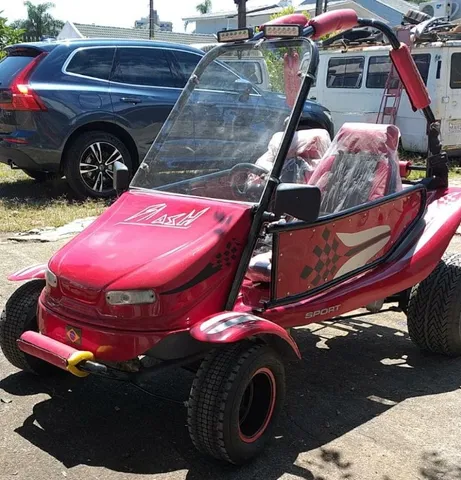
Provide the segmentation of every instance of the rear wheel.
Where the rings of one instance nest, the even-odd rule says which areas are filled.
[[[102,131],[84,132],[75,139],[67,151],[65,161],[65,174],[68,182],[72,189],[79,198],[91,197],[96,198],[107,198],[116,195],[113,186],[113,164],[117,161],[124,163],[132,174],[132,159],[126,146],[119,138],[112,134]]]
[[[45,375],[56,371],[57,369],[49,364],[41,360],[24,353],[17,347],[17,341],[24,332],[30,330],[38,332],[38,324],[36,315],[39,296],[45,285],[44,280],[33,280],[19,287],[11,296],[8,300],[0,318],[0,347],[7,360],[15,367],[25,371],[41,375]]]
[[[190,395],[188,411],[188,428],[193,443],[198,450],[213,457],[235,464],[242,464],[252,459],[260,453],[269,439],[274,426],[282,408],[285,395],[285,372],[282,360],[274,350],[265,345],[259,345],[247,342],[227,346],[210,352],[203,362],[195,378]]]
[[[461,356],[461,254],[450,254],[444,256],[435,269],[427,278],[413,288],[411,292],[408,307],[408,328],[411,339],[417,346],[423,350],[450,356]]]

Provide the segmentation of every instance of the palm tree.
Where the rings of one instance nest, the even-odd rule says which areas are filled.
[[[212,8],[212,1],[210,0],[204,0],[204,1],[196,6],[196,10],[201,14],[203,15],[204,14],[210,13]]]
[[[25,30],[25,36],[39,39],[46,36],[56,36],[62,28],[64,23],[60,20],[56,20],[48,11],[56,6],[50,2],[35,5],[29,1],[25,1],[24,4],[27,9],[27,19],[16,22],[19,27]]]

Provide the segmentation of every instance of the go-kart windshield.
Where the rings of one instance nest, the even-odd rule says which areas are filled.
[[[284,131],[301,84],[300,60],[310,57],[311,49],[310,42],[302,38],[293,39],[218,46],[207,54],[200,62],[140,167],[131,184],[132,188],[151,189],[195,196],[250,202],[258,202],[267,178],[268,170],[254,164],[268,150],[268,146],[275,133]],[[269,72],[270,86],[266,91],[253,83],[254,75],[239,68],[238,72],[221,61],[229,56],[238,57],[248,56],[248,52],[260,56]],[[246,187],[249,178],[258,177],[259,187],[257,192]]]

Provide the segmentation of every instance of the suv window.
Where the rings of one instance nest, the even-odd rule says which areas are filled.
[[[228,61],[223,59],[224,62],[236,71],[246,79],[257,85],[261,85],[263,82],[261,65],[257,62],[253,61]]]
[[[182,74],[183,78],[181,87],[183,88],[187,82],[189,78],[193,72],[197,64],[198,64],[202,57],[197,54],[195,54],[183,51],[178,51],[174,51],[174,56]]]
[[[238,89],[235,83],[240,78],[233,68],[233,65],[226,66],[220,59],[207,66],[205,71],[203,74],[198,88],[205,89],[232,92],[237,92]],[[201,56],[192,53],[181,51],[175,51],[174,53],[184,78],[182,87],[184,87],[199,61],[201,60]],[[257,93],[255,90],[253,93]]]
[[[104,80],[109,80],[110,74],[112,68],[113,60],[115,52],[115,48],[85,48],[76,52],[67,66],[65,72]]]
[[[115,82],[141,86],[180,87],[177,77],[174,76],[171,70],[169,61],[165,52],[160,49],[154,48],[119,48],[113,74],[111,80]]]
[[[357,89],[361,87],[362,83],[364,64],[364,57],[349,57],[347,58],[331,58],[328,65],[327,86],[329,88],[348,88]]]
[[[369,88],[384,89],[391,67],[391,62],[389,56],[370,56],[367,76],[366,87]],[[431,54],[416,54],[412,56],[423,79],[424,83],[427,83]],[[396,83],[395,87],[397,87]]]
[[[461,89],[461,53],[453,53],[451,59],[451,63],[450,86],[451,89]]]

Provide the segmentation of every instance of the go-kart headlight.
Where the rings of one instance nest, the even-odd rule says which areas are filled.
[[[47,269],[45,274],[46,286],[56,288],[57,286],[58,280],[56,275],[49,269]]]
[[[156,302],[156,296],[153,290],[133,290],[129,291],[110,291],[106,293],[106,300],[108,304],[113,305],[125,305],[146,304],[150,304]]]

